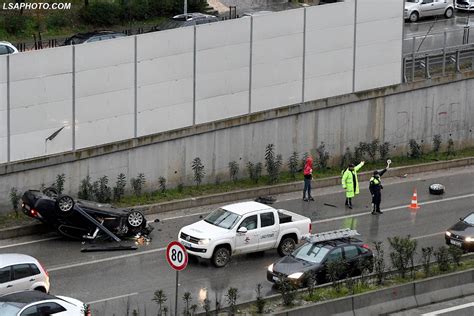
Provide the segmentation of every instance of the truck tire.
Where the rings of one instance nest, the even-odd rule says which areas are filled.
[[[283,257],[284,256],[286,256],[290,254],[294,251],[296,244],[296,242],[293,237],[288,236],[284,236],[280,242],[277,249],[279,255]]]
[[[226,266],[230,260],[231,255],[230,251],[227,247],[223,246],[220,246],[215,249],[211,260],[212,260],[213,265],[218,268],[221,268]]]

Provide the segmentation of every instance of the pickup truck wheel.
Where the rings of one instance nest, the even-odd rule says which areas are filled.
[[[229,249],[225,247],[220,247],[215,250],[213,255],[212,258],[212,262],[215,267],[220,268],[226,266],[227,264],[230,260],[230,254],[231,256]]]
[[[295,240],[291,237],[284,237],[280,242],[280,243],[277,250],[279,255],[281,256],[285,256],[289,255],[294,251],[296,244]]]

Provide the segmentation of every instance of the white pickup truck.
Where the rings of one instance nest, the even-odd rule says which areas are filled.
[[[276,248],[281,256],[289,255],[303,236],[311,232],[311,219],[288,211],[276,209],[267,205],[255,202],[243,202],[224,206],[212,212],[202,220],[182,228],[179,233],[179,240],[185,247],[190,255],[211,260],[216,267],[223,267],[229,262],[231,255],[258,252]]]

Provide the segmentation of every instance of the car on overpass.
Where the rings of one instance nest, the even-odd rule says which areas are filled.
[[[474,11],[474,0],[455,0],[455,7],[457,10],[466,11]]]
[[[256,202],[242,202],[224,206],[215,210],[203,219],[193,224],[183,227],[178,234],[179,241],[184,245],[190,255],[211,260],[215,267],[224,267],[229,262],[232,255],[260,252],[276,248],[281,256],[289,255],[304,235],[311,232],[311,220],[301,215],[284,210],[278,210],[270,206]]]
[[[434,16],[440,16],[444,15],[447,19],[453,17],[454,9],[453,0],[406,0],[405,3],[404,14],[404,18],[412,22],[417,22],[420,18]]]
[[[448,229],[445,234],[445,240],[447,245],[452,245],[458,247],[467,252],[474,251],[474,211],[463,218],[460,218],[459,221]]]
[[[373,267],[373,254],[369,246],[360,240],[353,237],[359,235],[358,231],[347,229],[343,229],[311,235],[304,237],[307,241],[290,254],[271,265],[267,269],[267,280],[275,284],[287,280],[297,287],[302,287],[309,286],[311,282],[313,286],[331,281],[328,275],[329,270],[328,266],[332,263],[338,265],[345,265],[346,267],[340,271],[336,277],[339,279],[360,275],[364,269],[372,273]]]
[[[206,24],[216,22],[220,21],[216,16],[200,13],[189,13],[187,14],[180,14],[173,17],[167,21],[155,27],[152,31],[158,31],[178,28],[196,25]]]
[[[96,31],[92,32],[84,33],[79,33],[72,36],[68,38],[64,41],[64,45],[73,45],[100,41],[118,38],[127,36],[126,35],[126,34],[110,31]]]
[[[0,41],[0,55],[5,55],[18,53],[18,51],[16,47],[9,42],[4,41]]]

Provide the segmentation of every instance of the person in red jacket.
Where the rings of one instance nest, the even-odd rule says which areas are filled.
[[[303,201],[314,201],[314,199],[311,195],[311,189],[312,173],[312,169],[313,159],[310,155],[306,160],[306,161],[303,172],[304,176],[304,184],[303,197]]]

